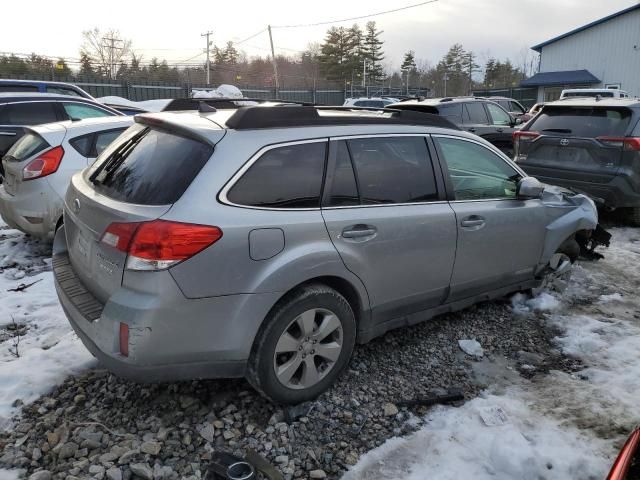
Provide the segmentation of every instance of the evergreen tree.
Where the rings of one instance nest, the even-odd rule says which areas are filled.
[[[96,73],[93,67],[90,56],[87,53],[83,52],[80,55],[80,67],[79,74],[86,78],[90,78],[95,77]]]
[[[236,65],[238,61],[239,55],[238,51],[234,46],[232,41],[228,41],[226,45],[224,51],[222,52],[222,56],[225,64],[230,65]]]
[[[366,23],[363,46],[364,57],[367,63],[367,74],[369,79],[368,83],[373,84],[381,81],[384,77],[384,71],[381,63],[385,57],[382,49],[384,42],[379,38],[383,31],[378,30],[375,21],[371,21]]]
[[[320,65],[322,73],[330,80],[337,80],[341,81],[350,80],[354,73],[354,57],[359,49],[355,42],[353,29],[347,29],[343,27],[331,27],[327,32],[324,43],[320,46]]]

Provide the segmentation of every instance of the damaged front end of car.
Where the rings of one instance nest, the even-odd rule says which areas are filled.
[[[608,247],[612,235],[599,225],[597,208],[593,200],[587,196],[558,186],[545,185],[540,198],[545,207],[548,220],[544,245],[537,273],[538,278],[561,277],[567,274],[571,268],[571,264],[579,258],[590,260],[598,260],[604,256],[594,250],[600,246]]]

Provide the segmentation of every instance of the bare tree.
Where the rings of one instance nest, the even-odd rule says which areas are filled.
[[[119,31],[112,29],[102,32],[97,27],[91,30],[83,31],[83,41],[80,51],[81,55],[86,55],[94,66],[94,69],[99,73],[110,78],[116,78],[118,67],[127,60],[131,53],[131,41],[126,39],[121,39]]]

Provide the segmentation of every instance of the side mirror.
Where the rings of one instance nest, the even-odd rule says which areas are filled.
[[[545,187],[545,185],[539,181],[534,177],[524,177],[519,181],[517,186],[516,195],[518,199],[536,199],[541,197]]]

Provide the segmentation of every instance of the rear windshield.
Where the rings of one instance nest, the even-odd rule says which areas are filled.
[[[26,134],[10,148],[6,155],[7,160],[14,161],[22,161],[44,150],[50,146],[46,140],[36,133],[31,132]]]
[[[589,107],[546,107],[530,126],[530,130],[534,130],[546,134],[554,134],[593,138],[599,136],[625,136],[631,117],[631,111],[625,108]]]
[[[159,130],[148,128],[133,128],[123,135],[115,146],[107,148],[97,161],[98,167],[90,173],[90,180],[95,186],[96,191],[116,200],[131,203],[146,205],[163,205],[175,203],[184,192],[213,153],[213,147],[192,139]]]

